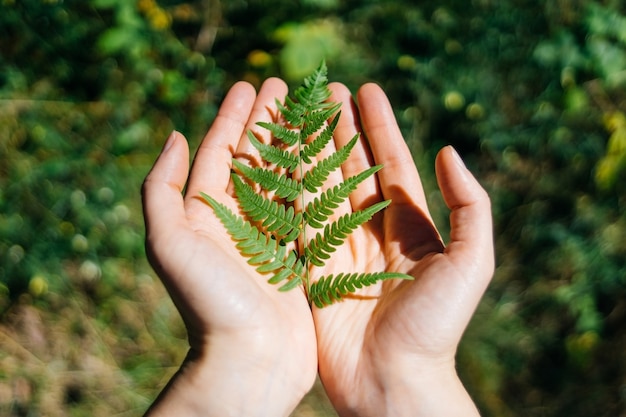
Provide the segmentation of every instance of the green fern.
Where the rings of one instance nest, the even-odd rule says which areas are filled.
[[[361,288],[371,285],[379,281],[393,279],[412,279],[412,277],[399,273],[377,272],[379,273],[357,273],[347,274],[341,273],[336,276],[331,275],[322,277],[312,285],[308,294],[309,301],[320,308],[339,300]]]
[[[320,307],[336,302],[362,288],[388,279],[413,279],[409,275],[392,272],[358,273],[352,272],[320,277],[314,284],[308,276],[312,266],[323,267],[334,251],[344,243],[350,234],[390,204],[390,200],[379,202],[361,210],[341,216],[333,221],[328,221],[336,210],[361,183],[381,169],[380,165],[372,167],[322,192],[321,188],[332,173],[341,168],[360,138],[357,134],[342,148],[314,164],[314,160],[332,139],[340,116],[340,103],[330,102],[326,65],[322,64],[316,71],[304,80],[303,85],[294,91],[294,98],[286,97],[284,103],[276,102],[285,124],[264,122],[256,124],[267,130],[279,141],[275,144],[263,144],[251,131],[247,132],[248,138],[260,155],[272,168],[250,167],[234,159],[232,179],[235,193],[242,215],[238,215],[210,196],[201,193],[235,242],[238,250],[258,272],[270,275],[268,282],[272,284],[282,283],[278,290],[285,291],[303,285],[310,303]],[[308,227],[321,230],[311,239],[306,239],[305,232]],[[305,206],[304,190],[318,196]],[[298,213],[292,204],[299,197],[302,201],[303,211]],[[253,185],[273,194],[272,198],[265,198]],[[304,164],[314,165],[304,173]],[[301,245],[287,245],[299,239]]]

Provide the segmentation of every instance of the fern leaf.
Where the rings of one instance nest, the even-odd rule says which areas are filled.
[[[317,132],[326,122],[331,117],[340,109],[342,103],[337,103],[325,109],[311,112],[306,115],[306,119],[300,133],[300,136],[303,140],[307,138],[311,135]]]
[[[294,95],[299,102],[310,108],[314,108],[325,102],[329,99],[331,94],[327,86],[328,82],[327,73],[327,66],[323,61],[318,68],[310,75],[305,78],[302,85],[295,90]]]
[[[347,199],[352,192],[356,190],[357,186],[373,174],[382,169],[383,165],[376,165],[358,174],[347,179],[341,183],[327,190],[308,204],[304,213],[304,218],[305,224],[315,228],[324,228],[323,224],[327,219],[340,204]]]
[[[412,276],[400,273],[384,272],[377,272],[373,273],[355,273],[349,274],[341,273],[335,276],[331,275],[322,277],[316,282],[311,285],[308,294],[310,303],[316,305],[319,309],[342,299],[347,295],[354,292],[358,289],[372,285],[380,281],[393,279],[414,280]]]
[[[359,135],[357,134],[343,147],[320,162],[305,174],[302,183],[305,189],[313,193],[317,192],[317,189],[322,186],[330,174],[332,172],[339,168],[348,158],[352,149],[356,145]]]
[[[325,260],[330,258],[330,253],[334,252],[338,246],[340,246],[348,235],[361,225],[371,219],[374,214],[388,206],[392,202],[389,200],[385,200],[359,211],[347,214],[342,216],[334,222],[326,225],[323,231],[318,233],[308,244],[305,248],[305,255],[310,262],[317,266],[324,266]]]
[[[251,131],[247,131],[247,135],[252,145],[258,150],[260,155],[265,161],[286,169],[291,173],[300,165],[300,158],[287,150],[271,145],[261,143]]]
[[[286,127],[275,123],[263,122],[256,122],[257,125],[266,129],[270,131],[274,137],[280,140],[288,146],[292,146],[298,143],[300,136],[297,132]]]
[[[252,168],[242,163],[235,159],[233,159],[233,166],[245,177],[253,182],[258,184],[268,191],[276,191],[276,194],[281,198],[291,201],[295,200],[302,193],[302,185],[297,181],[275,172],[258,167]]]
[[[313,161],[311,159],[321,152],[326,145],[332,140],[333,136],[335,130],[341,113],[339,113],[327,127],[312,141],[310,143],[303,147],[301,152],[300,157],[303,161],[307,163],[311,163]]]
[[[304,266],[300,259],[299,259],[295,250],[291,250],[286,258],[285,256],[286,247],[280,245],[278,254],[273,262],[261,266],[256,269],[260,272],[268,270],[277,272],[268,280],[268,283],[273,284],[277,284],[287,279],[287,283],[283,284],[279,289],[281,291],[285,291],[294,287],[303,282],[303,274]]]
[[[257,271],[261,273],[270,273],[275,272],[273,276],[268,279],[268,283],[275,284],[284,280],[289,281],[278,289],[283,290],[295,287],[303,281],[302,273],[304,268],[302,262],[298,257],[295,250],[291,250],[286,256],[286,247],[278,242],[273,238],[264,234],[248,221],[235,214],[227,207],[206,194],[201,192],[201,195],[212,208],[233,239],[238,241],[236,245],[242,255],[249,257],[248,263],[256,267]]]
[[[236,174],[232,174],[232,178],[235,192],[241,208],[248,216],[252,220],[258,222],[263,222],[262,225],[269,232],[274,232],[277,238],[287,242],[295,240],[299,235],[301,230],[303,219],[303,213],[296,213],[292,205],[288,208],[283,205],[275,201],[267,199],[255,192],[253,188],[241,180]]]
[[[318,131],[326,120],[330,118],[340,107],[342,103],[335,103],[326,101],[330,98],[331,93],[327,86],[328,82],[326,65],[323,62],[318,69],[304,80],[303,85],[297,88],[294,93],[295,101],[287,95],[284,105],[276,100],[277,107],[285,119],[292,127],[301,128],[300,138],[305,139],[310,135]],[[295,143],[290,140],[291,144]]]
[[[287,291],[294,288],[303,282],[304,278],[304,264],[301,259],[297,256],[296,251],[292,250],[287,258],[283,263],[278,273],[268,280],[268,283],[273,284],[277,284],[287,279],[287,282],[277,289],[280,291]]]
[[[304,104],[298,103],[294,101],[290,98],[286,96],[284,105],[277,101],[276,102],[278,109],[288,123],[293,127],[299,128],[305,123],[305,119],[307,112],[307,108]]]
[[[270,236],[264,235],[258,228],[234,213],[227,207],[211,197],[201,192],[202,197],[208,202],[232,238],[237,241],[236,245],[242,254],[255,259],[251,263],[260,263],[273,258],[276,254],[278,247],[277,241]],[[255,257],[260,254],[263,260],[257,261]]]

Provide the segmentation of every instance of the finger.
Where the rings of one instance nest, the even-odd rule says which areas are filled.
[[[178,132],[172,132],[156,162],[144,182],[142,188],[142,199],[146,231],[146,239],[150,247],[162,247],[154,244],[155,241],[168,242],[169,238],[177,231],[187,226],[183,202],[182,191],[186,181],[189,165],[189,152],[187,143],[184,137]]]
[[[333,83],[328,86],[332,93],[330,100],[336,102],[342,102],[341,115],[336,128],[334,136],[335,146],[339,149],[344,146],[358,134],[361,135],[357,144],[353,149],[347,161],[342,165],[341,170],[342,177],[340,180],[346,179],[365,171],[373,165],[373,159],[366,139],[362,133],[359,118],[359,112],[347,87],[338,83]],[[380,201],[378,184],[375,176],[372,176],[360,184],[358,188],[350,195],[351,210],[356,211],[372,204],[375,200]]]
[[[482,285],[476,286],[481,295],[492,275],[494,267],[494,256],[490,200],[486,192],[467,169],[454,149],[450,145],[439,152],[436,163],[437,180],[447,206],[451,209],[450,220],[451,227],[450,236],[450,242],[444,251],[456,265],[462,265],[467,276],[475,276],[482,280]]]
[[[361,87],[357,96],[362,125],[376,164],[383,164],[384,168],[377,173],[383,198],[393,200],[393,204],[417,206],[429,216],[423,187],[410,151],[399,129],[391,106],[384,92],[378,85],[370,83]]]
[[[288,91],[287,85],[281,80],[277,78],[268,78],[262,85],[259,91],[248,119],[243,133],[236,148],[235,157],[243,162],[247,163],[252,166],[265,166],[259,154],[250,141],[247,135],[248,130],[252,132],[259,141],[268,144],[272,143],[272,134],[267,130],[257,125],[257,122],[277,122],[279,117],[279,112],[276,105],[276,99],[282,102]]]
[[[253,105],[256,93],[252,85],[244,82],[238,82],[230,90],[223,101],[216,117],[201,144],[196,154],[187,190],[187,195],[193,198],[197,197],[201,191],[211,194],[212,190],[225,191],[230,181],[230,173],[232,157],[236,149],[242,135]]]

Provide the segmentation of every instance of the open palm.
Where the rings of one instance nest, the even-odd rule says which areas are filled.
[[[270,375],[277,372],[277,381],[290,384],[288,396],[281,392],[274,393],[288,398],[292,394],[291,407],[295,405],[313,384],[317,367],[315,332],[308,304],[302,291],[279,292],[240,255],[226,231],[208,204],[199,197],[202,191],[234,210],[239,210],[231,192],[230,174],[232,156],[252,164],[261,162],[244,132],[260,120],[271,121],[275,111],[275,97],[285,97],[287,86],[277,78],[266,81],[256,97],[253,87],[245,83],[237,83],[225,98],[217,117],[198,150],[189,178],[188,146],[181,134],[174,133],[145,182],[143,192],[147,234],[147,252],[153,266],[158,273],[180,312],[187,327],[191,351],[190,357],[201,356],[207,352],[218,356],[221,348],[230,365],[225,378],[236,378],[239,366],[244,373],[253,370]],[[264,387],[267,396],[263,401],[271,401],[271,387]],[[186,184],[185,197],[181,193]],[[276,387],[278,392],[286,387]]]
[[[357,412],[361,407],[372,410],[370,402],[383,402],[377,395],[396,376],[406,372],[408,366],[419,379],[419,373],[441,364],[453,364],[455,351],[462,334],[492,274],[493,266],[490,207],[487,195],[455,156],[451,148],[444,149],[437,159],[437,176],[445,201],[451,209],[451,242],[445,247],[429,215],[421,182],[410,153],[399,131],[390,106],[382,90],[373,84],[363,86],[358,95],[359,110],[351,101],[349,91],[342,85],[332,84],[333,100],[343,102],[342,115],[335,136],[335,147],[340,148],[357,132],[362,131],[361,147],[357,147],[334,180],[338,182],[376,164],[385,164],[376,178],[362,184],[336,215],[360,209],[382,200],[391,199],[392,204],[370,222],[350,236],[347,244],[338,249],[322,273],[393,271],[413,275],[414,281],[384,282],[334,305],[313,311],[318,340],[319,373],[330,398],[339,410]]]

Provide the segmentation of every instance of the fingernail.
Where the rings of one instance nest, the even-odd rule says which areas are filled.
[[[174,131],[171,132],[166,141],[164,145],[163,150],[162,152],[166,152],[167,150],[171,148],[171,147],[175,141],[178,135],[178,132],[174,130]]]
[[[458,153],[454,147],[450,145],[449,148],[451,149],[453,158],[458,166],[464,169],[466,169],[466,166]]]

